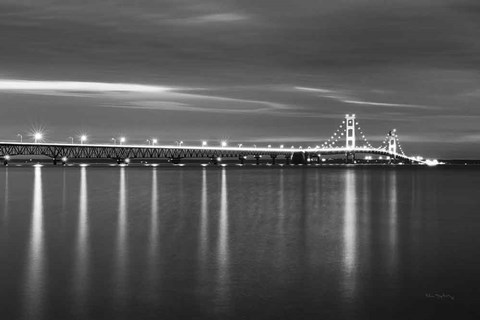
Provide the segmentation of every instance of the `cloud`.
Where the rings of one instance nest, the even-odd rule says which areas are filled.
[[[20,80],[0,80],[0,90],[3,91],[43,92],[41,91],[50,92],[54,91],[65,92],[84,92],[88,93],[95,92],[129,92],[146,93],[165,92],[171,90],[171,88],[160,86],[156,86],[137,84],[117,83],[95,82],[54,81],[42,81]]]
[[[367,101],[355,98],[354,98],[352,94],[348,94],[344,91],[319,88],[300,87],[296,86],[295,89],[297,90],[315,93],[322,98],[326,98],[335,100],[343,103],[350,104],[369,106],[376,107],[393,107],[404,108],[427,109],[432,109],[436,107],[413,104],[394,103],[382,102]]]
[[[310,92],[323,93],[329,93],[333,92],[332,90],[320,88],[315,88],[303,87],[295,86],[297,87],[293,87],[297,90]]]
[[[105,104],[101,106],[117,108],[159,110],[174,111],[200,112],[215,113],[265,113],[280,110],[290,109],[287,105],[266,101],[243,99],[230,98],[218,96],[190,94],[171,92],[163,97],[177,101],[161,100],[146,100],[130,101],[125,104]]]
[[[348,104],[355,104],[369,106],[374,106],[395,107],[412,108],[423,109],[431,109],[434,107],[427,106],[410,104],[390,103],[378,102],[366,101],[356,100],[340,99],[340,101],[341,101]]]
[[[248,17],[247,16],[234,13],[221,13],[219,14],[212,14],[196,17],[195,17],[188,19],[188,22],[193,23],[205,23],[226,22],[233,22],[240,21],[248,19]]]

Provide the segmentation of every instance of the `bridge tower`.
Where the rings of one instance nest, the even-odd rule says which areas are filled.
[[[346,163],[355,163],[355,153],[352,151],[355,147],[356,138],[355,129],[356,127],[355,114],[350,115],[346,113],[345,120],[345,124],[346,148],[347,150],[345,156],[346,154],[346,160],[345,158]]]
[[[345,117],[345,122],[346,128],[345,126],[346,140],[346,148],[349,149],[354,149],[355,147],[355,114],[349,115],[348,113]]]
[[[394,130],[389,131],[388,138],[388,152],[394,155],[394,158],[396,158],[397,150],[396,131],[396,129],[392,129]]]

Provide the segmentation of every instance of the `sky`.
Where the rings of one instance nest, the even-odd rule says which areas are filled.
[[[230,144],[315,146],[322,143],[334,132],[346,114],[354,113],[367,138],[374,146],[379,145],[389,130],[396,128],[406,154],[438,158],[480,158],[480,1],[474,0],[201,0],[0,0],[0,141],[16,140],[20,133],[27,141],[32,130],[43,130],[48,141],[66,141],[86,132],[91,142],[104,143],[124,135],[129,142],[142,143],[153,137],[168,144],[181,140],[194,145],[205,139],[213,146],[226,138]]]

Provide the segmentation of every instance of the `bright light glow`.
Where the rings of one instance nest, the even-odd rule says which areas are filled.
[[[284,147],[283,143],[281,146],[280,144],[280,148],[284,148]]]
[[[207,146],[207,141],[202,141],[202,145],[203,147]]]
[[[426,166],[435,166],[439,164],[438,160],[434,159],[432,160],[428,159],[424,162],[428,165]]]
[[[41,140],[43,139],[43,134],[39,132],[35,132],[37,133],[33,133],[35,134],[33,135],[35,143],[36,143]]]
[[[130,163],[130,159],[128,158],[126,158],[125,161],[125,163],[128,163],[126,164]]]
[[[136,84],[116,83],[92,82],[55,81],[39,81],[17,80],[0,80],[0,90],[7,90],[9,91],[13,90],[36,91],[76,91],[99,92],[106,92],[110,91],[119,92],[165,92],[171,90],[171,88],[160,86],[153,86]]]
[[[227,146],[227,142],[226,141],[222,141],[221,144],[222,147],[226,147]]]
[[[8,160],[6,161],[10,160],[10,156],[9,155],[5,155],[5,160]]]
[[[87,136],[85,135],[81,135],[80,139],[81,143],[85,142],[87,140]]]
[[[222,160],[221,157],[217,157],[216,160],[219,162]]]
[[[153,145],[157,143],[159,141],[156,139],[152,139],[152,143]]]
[[[125,137],[121,137],[120,139],[120,143],[124,143],[126,140],[126,138]]]
[[[65,162],[67,161],[67,157],[63,156],[65,157],[62,157],[62,161]]]

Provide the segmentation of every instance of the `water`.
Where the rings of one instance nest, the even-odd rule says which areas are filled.
[[[480,299],[480,214],[480,169],[472,167],[417,168],[411,167],[266,168],[206,167],[158,168],[146,167],[9,167],[0,169],[0,314],[2,319],[365,319],[423,319],[453,316],[458,319],[479,318],[477,303]]]

